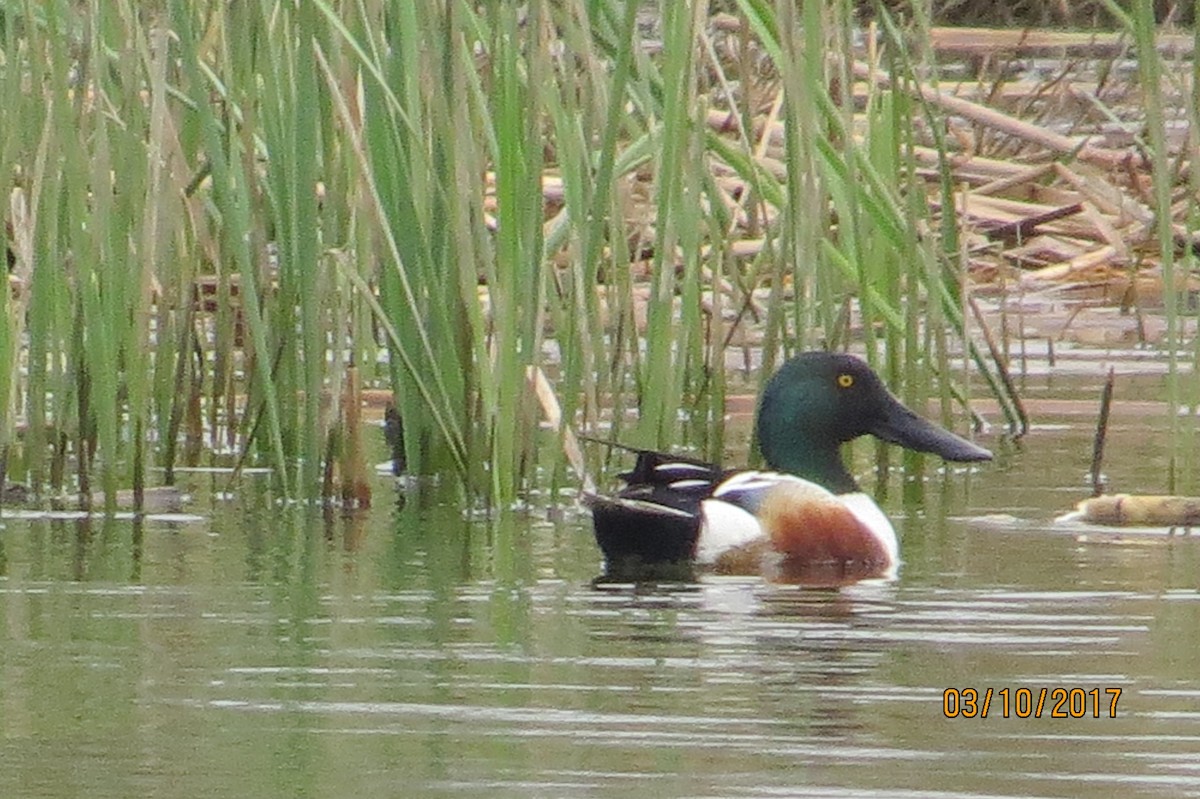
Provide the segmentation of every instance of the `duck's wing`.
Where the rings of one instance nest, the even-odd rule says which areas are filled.
[[[627,485],[614,496],[585,494],[582,501],[591,509],[596,539],[608,562],[610,571],[616,568],[624,569],[626,564],[649,565],[691,562],[701,522],[701,504],[721,482],[726,473],[717,465],[698,460],[654,451],[638,450],[634,468],[620,475]]]
[[[697,513],[700,501],[710,495],[728,474],[716,465],[695,459],[647,450],[633,450],[638,455],[633,469],[617,475],[626,484],[614,497],[585,492],[582,497],[583,503],[591,508],[603,503],[623,504],[632,509],[647,505],[659,505],[666,509],[688,513]],[[616,500],[628,500],[622,503]],[[645,509],[652,513],[652,508]]]
[[[725,473],[718,465],[696,459],[648,450],[637,450],[637,459],[633,469],[618,475],[628,486],[669,484],[684,481],[707,481],[714,485],[722,479]]]
[[[737,506],[752,514],[757,514],[760,506],[767,494],[781,486],[805,486],[825,496],[833,496],[829,491],[811,482],[790,474],[768,471],[744,470],[730,473],[711,491],[711,497],[716,500]]]

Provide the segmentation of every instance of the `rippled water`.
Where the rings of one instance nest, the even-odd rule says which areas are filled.
[[[216,476],[191,475],[198,521],[150,521],[138,532],[126,521],[8,520],[0,535],[0,797],[156,797],[663,796],[959,797],[1200,796],[1200,539],[1145,531],[1066,530],[1050,520],[1082,497],[1091,431],[1083,418],[1042,429],[969,480],[936,481],[922,506],[887,505],[899,525],[905,562],[897,581],[826,592],[773,586],[749,579],[712,579],[680,587],[591,586],[600,566],[585,517],[573,509],[551,523],[545,510],[484,523],[409,491],[401,508],[385,506],[359,521],[272,506],[249,481],[233,501],[215,499]],[[1114,433],[1112,467],[1123,488],[1161,489],[1161,434],[1130,425]],[[1084,689],[1084,718],[1052,718],[1049,700],[1038,717],[1016,697],[1038,698],[1042,689]],[[946,689],[960,701],[968,687],[992,695],[987,718],[946,717]],[[1122,690],[1111,714],[1107,689]],[[381,478],[377,498],[395,490]],[[1002,689],[1013,704],[1003,718]]]

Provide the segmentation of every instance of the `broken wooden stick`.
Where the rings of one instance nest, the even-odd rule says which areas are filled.
[[[1104,483],[1102,475],[1102,468],[1103,452],[1107,433],[1109,414],[1112,401],[1115,375],[1114,368],[1110,367],[1104,386],[1102,390],[1098,422],[1093,444],[1093,452],[1090,472],[1093,489],[1093,497],[1100,497],[1104,492]]]

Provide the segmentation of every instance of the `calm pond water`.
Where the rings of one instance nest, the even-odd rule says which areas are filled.
[[[924,504],[905,509],[894,490],[886,505],[901,531],[904,562],[898,581],[833,591],[800,590],[747,579],[706,579],[697,585],[593,588],[600,564],[586,516],[572,507],[479,521],[410,489],[405,499],[381,476],[374,513],[356,521],[270,504],[250,477],[226,500],[224,477],[189,474],[195,521],[149,520],[137,531],[129,520],[7,519],[0,533],[0,797],[456,797],[711,797],[1182,797],[1200,794],[1200,537],[1063,528],[1051,520],[1084,496],[1093,417],[1044,418],[1019,449],[1001,447],[999,460],[968,478],[933,478]],[[1110,473],[1121,490],[1162,490],[1166,439],[1160,420],[1118,415],[1110,446]],[[992,692],[987,718],[969,708],[967,689]],[[1051,718],[1059,689],[1067,718]]]

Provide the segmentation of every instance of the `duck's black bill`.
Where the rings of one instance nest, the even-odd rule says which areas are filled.
[[[881,439],[916,451],[935,454],[949,461],[964,462],[986,461],[992,458],[991,452],[927,420],[913,412],[893,397],[888,396],[881,411],[868,432]]]

